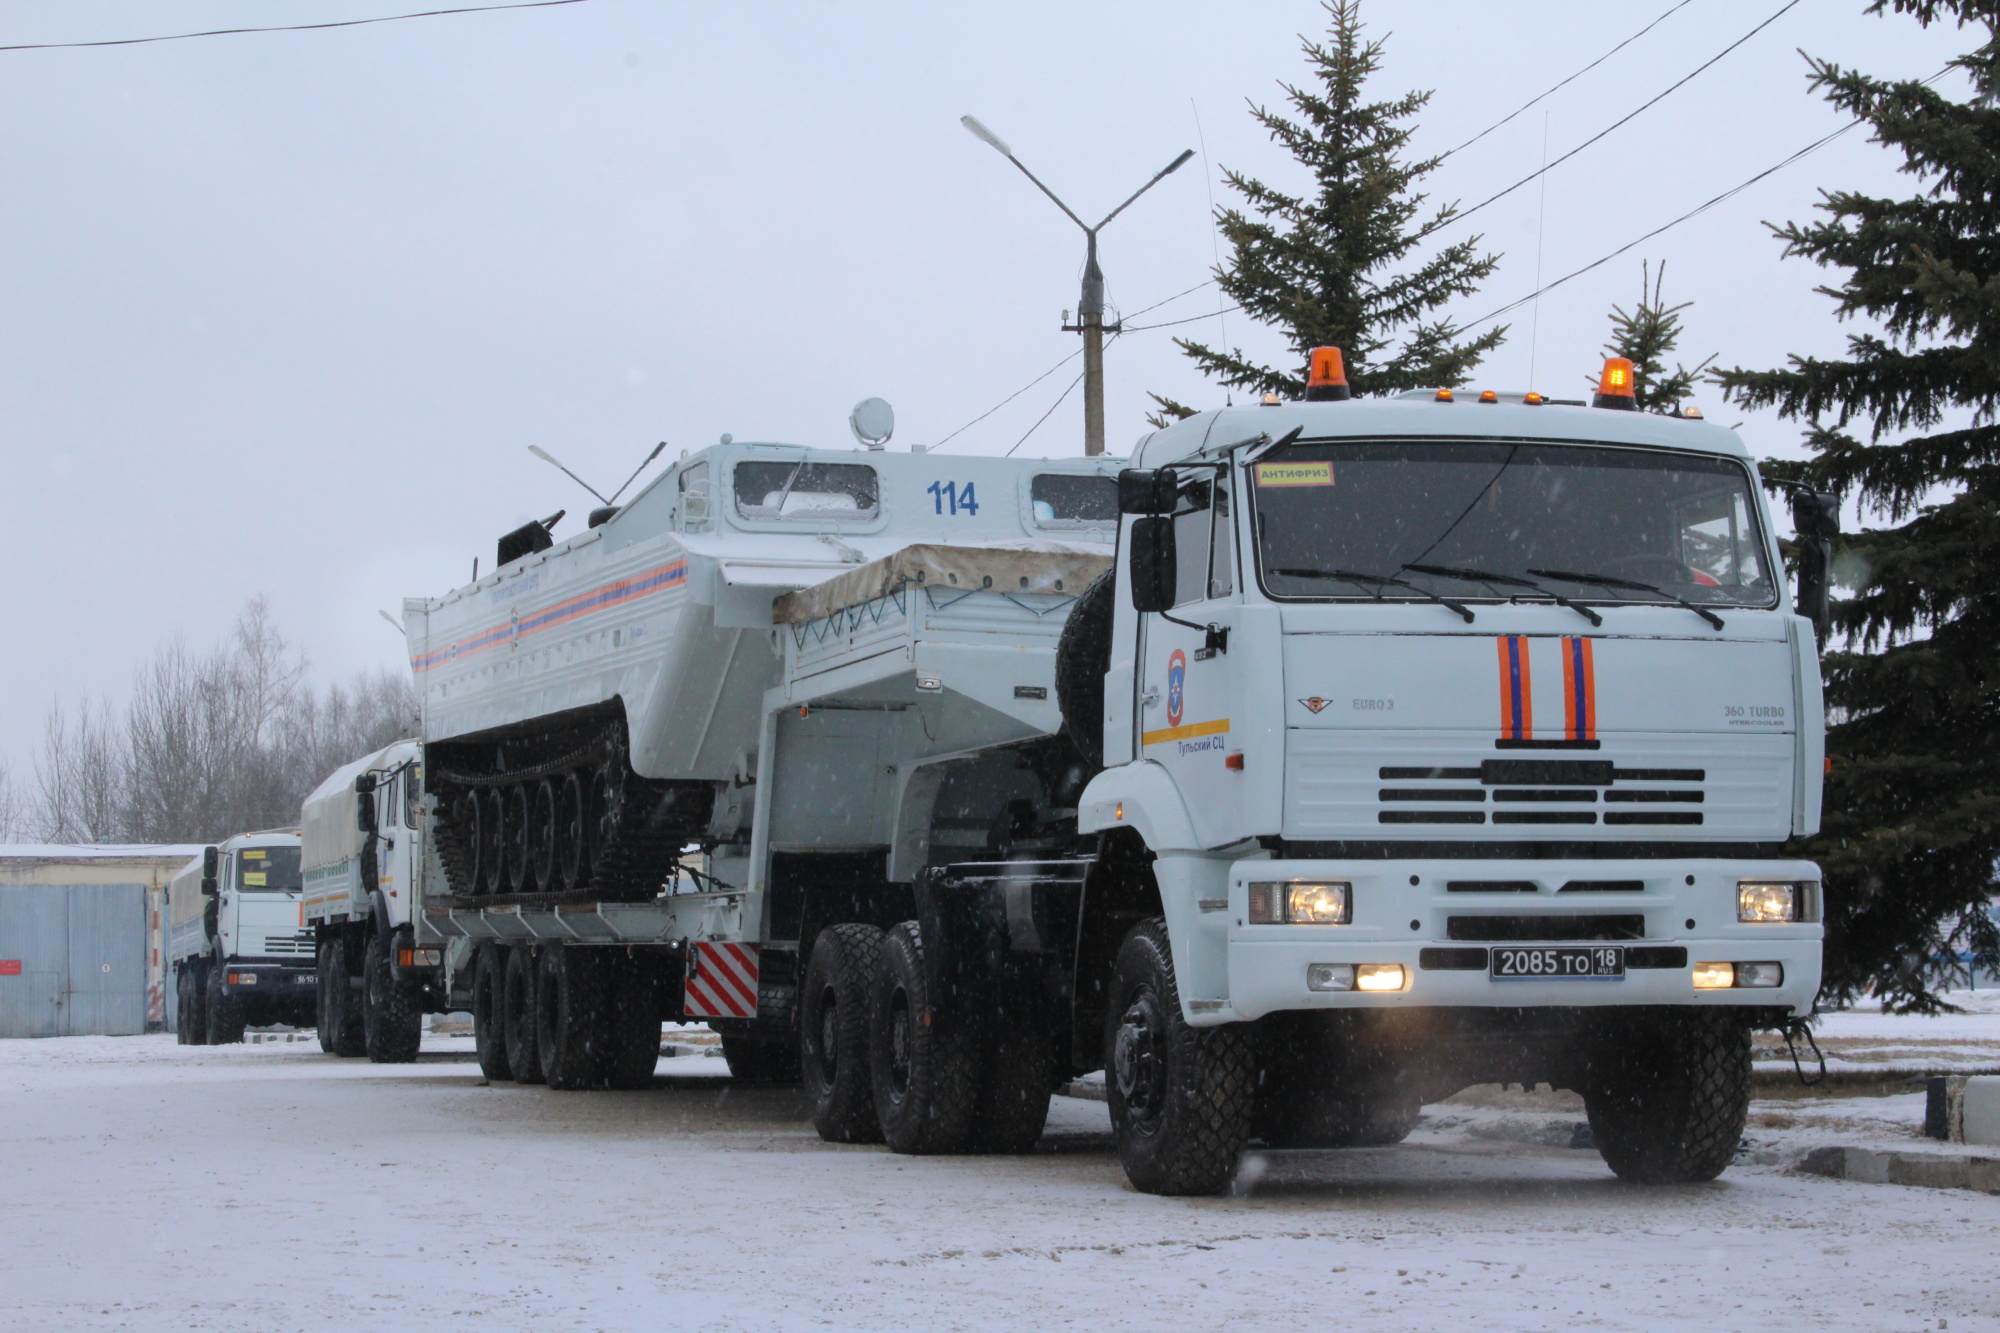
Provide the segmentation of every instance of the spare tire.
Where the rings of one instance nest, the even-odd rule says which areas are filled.
[[[1115,568],[1104,571],[1079,594],[1064,625],[1057,647],[1055,670],[1056,693],[1065,729],[1092,770],[1103,767],[1104,678],[1109,669],[1116,583]]]

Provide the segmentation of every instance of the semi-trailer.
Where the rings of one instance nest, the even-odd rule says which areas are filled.
[[[1792,599],[1755,465],[1734,433],[1694,418],[1632,411],[1629,366],[1611,365],[1593,404],[1445,390],[1353,400],[1324,348],[1306,398],[1204,412],[1142,438],[1128,466],[724,443],[683,457],[636,499],[560,543],[539,523],[509,533],[487,578],[404,608],[420,699],[426,851],[408,943],[440,954],[435,1003],[474,1009],[484,1071],[567,1087],[626,1086],[650,1077],[661,1018],[713,1023],[738,1076],[804,1079],[821,1135],[913,1152],[1020,1151],[1036,1140],[1058,1083],[1103,1068],[1119,1157],[1139,1189],[1178,1194],[1224,1189],[1244,1148],[1393,1143],[1427,1102],[1477,1082],[1550,1083],[1582,1094],[1602,1156],[1619,1176],[1649,1183],[1712,1178],[1729,1163],[1748,1109],[1750,1031],[1796,1023],[1819,987],[1820,873],[1785,847],[1818,826],[1824,726],[1811,609],[1823,606],[1823,498],[1799,497],[1806,586]]]
[[[274,1024],[311,1025],[313,1009],[311,937],[300,916],[300,842],[297,830],[283,829],[236,835],[204,849],[168,883],[167,963],[175,992],[174,1027],[179,1045],[229,1044],[242,1041],[247,1026]]]

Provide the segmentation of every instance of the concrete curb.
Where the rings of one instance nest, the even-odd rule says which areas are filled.
[[[2000,1194],[2000,1158],[1922,1153],[1908,1153],[1855,1147],[1831,1146],[1810,1150],[1798,1164],[1796,1170],[1808,1174],[1863,1183],[1888,1184],[1941,1189],[1967,1189]]]

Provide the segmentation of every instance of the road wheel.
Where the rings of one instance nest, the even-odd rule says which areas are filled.
[[[239,998],[229,995],[225,988],[227,974],[223,966],[212,962],[208,970],[207,998],[205,1006],[207,1045],[240,1044],[245,1036],[246,1021],[243,1004]]]
[[[587,877],[585,811],[586,804],[584,786],[578,774],[573,771],[562,777],[555,788],[553,862],[556,879],[565,888],[573,889],[585,884]]]
[[[602,950],[559,946],[544,949],[540,963],[535,1006],[537,1043],[544,1080],[552,1089],[575,1090],[597,1085],[603,1053],[606,1022],[602,977],[604,972]]]
[[[481,841],[480,861],[483,867],[484,892],[497,895],[515,891],[517,886],[509,877],[506,852],[505,819],[506,798],[501,789],[488,787],[478,798],[480,815],[479,834]]]
[[[1106,1031],[1107,1100],[1121,1162],[1132,1184],[1143,1192],[1174,1195],[1213,1194],[1227,1188],[1248,1137],[1254,1102],[1256,1063],[1249,1032],[1237,1024],[1197,1030],[1183,1016],[1165,922],[1157,918],[1134,927],[1121,946],[1113,970]]]
[[[355,987],[348,960],[351,937],[336,935],[322,944],[320,955],[320,980],[327,1033],[331,1034],[331,1053],[346,1059],[366,1055],[365,1029],[361,995]]]
[[[773,1086],[797,1086],[802,1082],[798,1043],[794,1039],[737,1033],[723,1033],[719,1039],[732,1078],[740,1082]]]
[[[1055,1083],[1055,1052],[1047,1030],[1038,1024],[1012,1024],[1002,1021],[999,1031],[986,1039],[980,1063],[980,1089],[970,1145],[977,1151],[997,1153],[1022,1153],[1031,1150],[1039,1140],[1046,1125]]]
[[[414,1063],[421,1043],[422,1010],[417,987],[394,979],[391,950],[396,946],[393,933],[379,929],[370,935],[364,954],[364,1030],[366,1054],[372,1063]]]
[[[180,1044],[197,1046],[206,1044],[206,1036],[204,1006],[206,995],[200,968],[191,961],[180,968],[177,978],[177,1039]]]
[[[824,1141],[844,1143],[877,1143],[884,1137],[875,1113],[868,1057],[868,989],[884,934],[877,926],[845,922],[822,930],[814,944],[800,1000],[800,1049],[802,1081],[810,1101],[814,1126]]]
[[[869,1061],[874,1104],[885,1141],[896,1152],[915,1154],[957,1153],[968,1150],[974,1123],[979,1069],[974,1034],[960,1025],[941,1023],[925,976],[921,935],[916,922],[905,922],[888,931],[881,942],[870,998]]]
[[[1740,1143],[1750,1098],[1751,1034],[1730,1015],[1718,1010],[1688,1010],[1631,1021],[1603,1042],[1582,1089],[1593,1137],[1604,1160],[1621,1179],[1640,1184],[1673,1184],[1712,1180],[1726,1168]]]
[[[605,959],[606,974],[604,981],[606,1039],[597,1081],[615,1090],[634,1090],[651,1086],[660,1055],[661,1021],[654,974],[645,961],[632,956],[614,955]]]
[[[476,956],[473,986],[473,1003],[475,1046],[482,1075],[490,1081],[503,1081],[512,1078],[505,1037],[504,1000],[505,978],[505,951],[498,945],[480,945]]]
[[[556,787],[550,779],[545,778],[527,788],[529,874],[542,893],[560,892],[570,886],[565,882],[559,882],[556,876],[557,858],[557,832]]]
[[[526,1084],[542,1083],[543,1079],[537,1036],[536,997],[538,970],[532,949],[524,944],[506,948],[502,1000],[502,1015],[507,1062],[516,1082]]]

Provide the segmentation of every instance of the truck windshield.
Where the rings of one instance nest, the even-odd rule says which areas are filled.
[[[237,889],[249,892],[299,892],[302,886],[301,867],[301,849],[295,845],[240,849],[235,854]]]
[[[1590,602],[1689,602],[1726,606],[1771,606],[1776,600],[1747,469],[1735,460],[1693,453],[1533,441],[1386,440],[1302,443],[1249,466],[1256,540],[1264,587],[1274,598],[1428,600],[1436,593],[1457,600],[1537,596],[1537,589]]]

